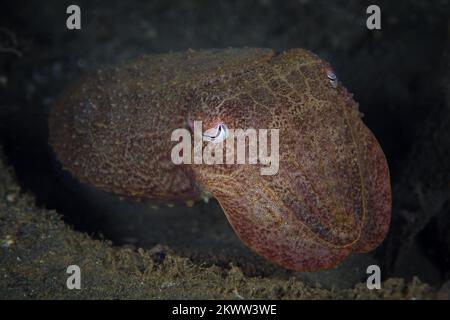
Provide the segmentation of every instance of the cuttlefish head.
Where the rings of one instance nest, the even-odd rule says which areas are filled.
[[[382,150],[374,136],[363,123],[356,104],[328,65],[305,50],[291,50],[276,57],[256,75],[236,80],[238,89],[232,95],[223,97],[213,106],[204,105],[196,116],[202,120],[203,151],[223,150],[223,163],[196,164],[191,167],[199,184],[217,199],[238,236],[252,250],[271,261],[286,268],[302,271],[313,271],[333,267],[339,263],[352,252],[364,252],[374,249],[384,238],[389,226],[391,209],[391,193],[388,167]],[[238,164],[238,137],[232,135],[234,129],[254,129],[256,133],[256,164],[252,152],[254,135],[246,135],[243,140],[246,147],[242,156],[247,162]],[[266,154],[259,154],[259,150],[267,150]]]

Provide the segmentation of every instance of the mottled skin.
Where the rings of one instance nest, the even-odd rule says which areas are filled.
[[[250,248],[271,261],[289,269],[313,271],[335,266],[352,252],[366,252],[376,247],[384,238],[390,222],[391,196],[389,173],[384,155],[374,136],[363,123],[355,103],[344,87],[333,88],[327,76],[330,66],[308,51],[297,48],[278,54],[268,49],[228,49],[154,55],[114,68],[107,68],[85,77],[65,92],[52,111],[49,119],[50,143],[63,166],[82,181],[117,194],[160,201],[199,199],[202,192],[207,192],[217,199],[238,236]],[[278,175],[262,177],[259,165],[173,165],[170,156],[172,147],[171,134],[175,128],[188,128],[188,122],[201,119],[204,131],[222,122],[230,128],[274,128],[280,130],[280,161]]]

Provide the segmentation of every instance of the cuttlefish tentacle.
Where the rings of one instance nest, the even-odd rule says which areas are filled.
[[[152,55],[116,68],[105,68],[78,81],[62,95],[51,112],[49,121],[50,143],[63,166],[82,181],[113,193],[164,202],[176,200],[200,199],[206,192],[217,199],[236,233],[248,247],[271,261],[289,269],[311,271],[334,267],[353,252],[364,252],[373,249],[383,240],[390,222],[391,194],[388,167],[383,153],[373,134],[363,124],[356,104],[328,65],[310,52],[296,48],[276,55],[271,49],[226,49]],[[194,121],[202,121],[205,145],[225,140],[230,128],[279,129],[279,167],[276,175],[260,175],[262,164],[189,164],[175,165],[171,160],[171,150],[176,142],[170,140],[174,129],[185,128],[192,131]]]

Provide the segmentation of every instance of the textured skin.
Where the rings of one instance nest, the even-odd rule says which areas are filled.
[[[115,68],[104,69],[81,80],[65,92],[51,112],[49,121],[50,143],[64,167],[81,180],[104,190],[123,195],[160,201],[198,199],[202,191],[208,192],[218,200],[235,231],[242,241],[253,250],[271,261],[289,269],[313,271],[335,266],[351,253],[370,251],[382,241],[388,229],[391,211],[391,194],[388,167],[383,153],[373,134],[364,126],[355,103],[344,87],[333,88],[327,76],[330,66],[308,51],[296,48],[277,55],[270,49],[228,49],[155,55]],[[260,176],[260,165],[174,165],[169,157],[175,143],[170,141],[172,130],[185,127],[193,120],[202,120],[204,131],[223,121],[229,128],[274,128],[280,130],[280,154],[279,173],[273,176]]]

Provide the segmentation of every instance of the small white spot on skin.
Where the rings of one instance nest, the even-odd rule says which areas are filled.
[[[327,70],[327,76],[333,88],[337,88],[338,82],[336,74],[331,70]]]
[[[203,135],[203,139],[206,141],[216,143],[220,142],[226,139],[228,135],[228,129],[226,125],[222,123],[219,123],[216,128],[212,128],[205,131]]]

